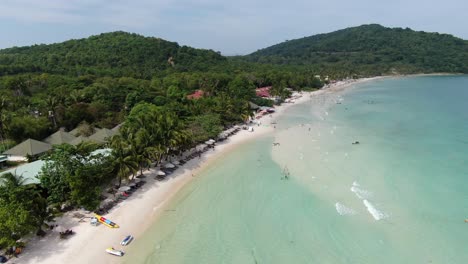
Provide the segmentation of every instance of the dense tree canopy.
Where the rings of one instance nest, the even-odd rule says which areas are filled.
[[[308,65],[318,65],[325,68],[331,67],[354,69],[356,73],[367,72],[373,74],[397,72],[401,73],[424,72],[451,72],[468,73],[468,41],[445,34],[417,32],[407,28],[388,28],[374,24],[340,30],[326,34],[321,34],[288,41],[257,51],[247,56],[247,60],[265,63]]]
[[[59,204],[67,201],[76,206],[94,210],[99,204],[99,199],[104,184],[108,182],[112,177],[112,162],[111,157],[100,154],[91,155],[92,151],[98,146],[92,144],[83,143],[76,146],[65,144],[56,147],[54,151],[46,158],[46,163],[42,168],[39,177],[42,186],[48,191],[47,196],[49,204]]]
[[[154,74],[174,68],[178,70],[204,70],[214,64],[227,60],[215,51],[196,49],[160,39],[122,32],[112,32],[90,37],[86,39],[72,40],[61,43],[49,45],[36,45],[28,47],[18,47],[0,50],[0,75],[30,72],[43,72],[79,76],[90,74],[100,76],[111,76],[115,77],[126,76],[137,78],[150,79]]]

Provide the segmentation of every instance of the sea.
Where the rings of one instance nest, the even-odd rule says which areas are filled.
[[[468,263],[468,185],[468,76],[464,75],[390,77],[357,84],[340,91],[325,90],[302,104],[292,105],[273,125],[264,120],[264,125],[276,127],[274,132],[241,145],[213,162],[179,192],[152,226],[128,247],[123,263],[205,264],[234,263],[259,264],[310,263]]]

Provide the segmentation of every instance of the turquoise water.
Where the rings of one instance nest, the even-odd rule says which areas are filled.
[[[468,263],[468,225],[463,220],[468,217],[468,76],[425,76],[423,77],[391,78],[364,83],[341,92],[327,93],[311,98],[310,102],[292,107],[280,118],[275,133],[241,146],[219,159],[180,191],[157,222],[142,236],[129,246],[124,262],[129,263]],[[282,179],[282,172],[286,167],[290,173],[289,181]],[[280,146],[272,146],[272,142],[279,142]],[[356,140],[361,144],[353,145]]]

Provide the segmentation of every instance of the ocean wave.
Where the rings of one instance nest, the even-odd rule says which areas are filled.
[[[388,216],[387,214],[383,212],[378,210],[373,204],[368,201],[369,200],[364,199],[363,202],[369,212],[373,217],[374,219],[378,221],[382,219],[387,218]]]
[[[338,202],[336,204],[335,202],[335,207],[338,214],[343,215],[352,215],[356,214],[355,210],[354,210],[351,208],[347,207],[344,205]]]

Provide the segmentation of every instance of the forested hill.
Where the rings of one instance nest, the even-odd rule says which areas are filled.
[[[328,34],[321,34],[288,41],[263,49],[246,56],[246,60],[264,63],[304,65],[319,65],[343,68],[349,67],[359,69],[385,73],[396,72],[402,73],[421,72],[459,72],[468,73],[468,41],[457,38],[452,35],[414,31],[408,28],[388,28],[375,24],[371,24],[339,30]]]
[[[155,73],[171,68],[181,71],[191,71],[204,70],[226,59],[218,53],[211,50],[197,49],[185,46],[180,46],[176,43],[167,41],[161,39],[122,32],[113,32],[76,40],[71,40],[61,43],[46,45],[37,45],[26,47],[17,47],[0,50],[0,75],[34,72],[73,75],[93,74],[99,76],[129,76],[137,78],[151,78]]]

